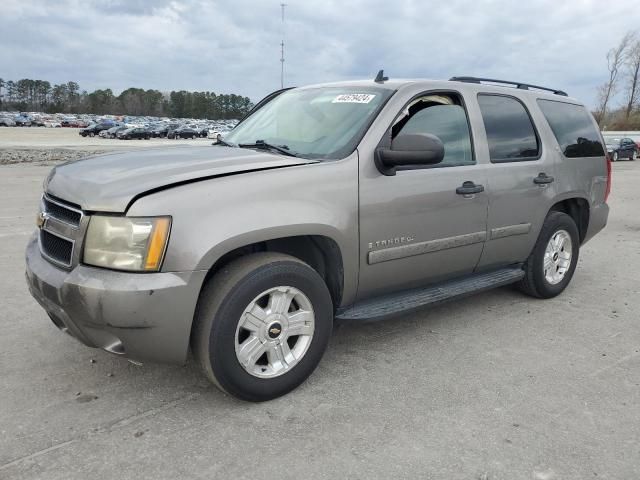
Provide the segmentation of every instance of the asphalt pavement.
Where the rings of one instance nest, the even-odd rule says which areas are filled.
[[[29,294],[24,279],[23,249],[33,229],[43,179],[51,166],[9,165],[0,169],[0,479],[92,480],[119,479],[429,479],[515,480],[596,479],[634,480],[640,478],[640,177],[640,162],[615,163],[610,221],[606,229],[581,249],[578,270],[566,293],[552,300],[534,300],[506,287],[389,321],[335,327],[330,347],[314,375],[293,393],[271,402],[251,404],[228,397],[209,384],[191,360],[186,366],[134,365],[121,358],[85,347],[56,329]]]

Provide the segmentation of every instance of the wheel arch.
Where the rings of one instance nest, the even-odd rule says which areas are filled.
[[[220,245],[208,254],[206,262],[208,265],[204,268],[208,270],[205,282],[222,268],[237,258],[259,252],[276,252],[290,255],[299,259],[311,266],[323,279],[327,285],[333,302],[334,312],[342,303],[345,291],[345,270],[342,250],[339,244],[335,239],[328,235],[315,233],[316,234],[303,234],[267,236],[259,240],[254,239],[250,241],[244,236],[226,241],[222,249]]]
[[[589,203],[585,198],[577,196],[566,198],[557,201],[550,209],[549,211],[556,211],[565,213],[572,217],[578,229],[581,245],[584,241],[588,230],[590,217],[590,208]]]

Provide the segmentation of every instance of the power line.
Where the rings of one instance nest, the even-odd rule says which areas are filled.
[[[281,46],[281,56],[280,60],[281,64],[281,88],[284,88],[284,64],[285,60],[284,55],[284,50],[285,42],[284,44],[285,23],[284,25],[285,19],[285,8],[288,4],[282,3],[280,4],[281,8],[282,34],[282,38],[280,46]]]

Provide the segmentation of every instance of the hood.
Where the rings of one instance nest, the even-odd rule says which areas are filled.
[[[125,212],[131,202],[136,198],[146,193],[178,184],[234,174],[313,163],[318,161],[285,156],[246,149],[207,145],[202,147],[179,146],[102,155],[60,165],[54,168],[45,182],[45,191],[54,196],[80,206],[83,210],[113,212]]]

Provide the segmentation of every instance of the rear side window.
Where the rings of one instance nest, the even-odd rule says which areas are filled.
[[[538,104],[549,124],[565,156],[569,158],[586,157],[597,157],[604,156],[604,149],[598,132],[590,115],[583,106],[548,100],[538,99]]]
[[[529,114],[522,103],[515,98],[501,95],[479,94],[478,100],[487,136],[491,163],[533,160],[538,159],[540,152],[538,138]]]

